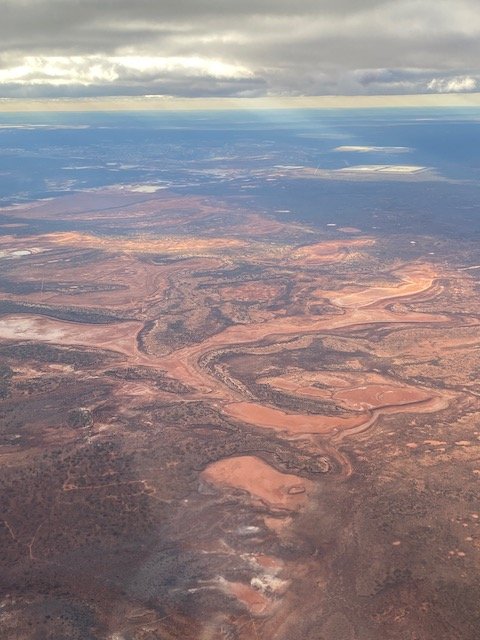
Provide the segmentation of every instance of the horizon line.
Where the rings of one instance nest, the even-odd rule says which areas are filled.
[[[480,93],[451,93],[449,94],[406,94],[365,96],[367,95],[334,96],[277,96],[255,97],[214,97],[204,98],[200,97],[182,98],[171,96],[134,96],[90,97],[72,98],[68,97],[52,98],[0,98],[0,113],[50,111],[133,111],[176,110],[180,111],[209,110],[262,109],[316,108],[321,109],[338,108],[439,107],[480,107]]]

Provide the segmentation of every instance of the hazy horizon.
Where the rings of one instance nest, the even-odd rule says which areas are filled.
[[[67,98],[40,98],[36,99],[20,98],[0,98],[0,113],[15,112],[44,111],[119,111],[174,110],[293,109],[321,109],[338,108],[342,109],[385,108],[417,108],[480,107],[480,93],[456,93],[454,94],[419,94],[355,96],[268,96],[256,98],[200,98],[179,98],[171,96],[130,96]]]

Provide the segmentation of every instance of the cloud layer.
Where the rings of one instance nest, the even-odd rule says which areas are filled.
[[[0,27],[0,97],[34,97],[131,95],[220,96],[252,97],[268,95],[355,95],[471,92],[480,89],[480,14],[477,0],[257,0],[232,1],[228,0],[102,0],[3,0]]]

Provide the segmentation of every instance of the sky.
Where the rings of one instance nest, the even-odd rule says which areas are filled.
[[[287,98],[293,96],[356,96],[418,94],[462,94],[480,91],[480,0],[237,0],[0,0],[0,98],[112,98],[116,96],[172,96],[176,98]]]

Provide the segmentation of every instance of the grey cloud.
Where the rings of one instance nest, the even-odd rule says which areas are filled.
[[[353,94],[470,91],[480,86],[480,14],[476,0],[308,0],[246,0],[242,2],[227,0],[136,0],[4,0],[0,25],[0,96],[73,95],[136,95],[162,93],[182,96],[241,95],[307,95],[345,93]],[[145,65],[117,61],[127,56],[145,59]],[[187,67],[193,57],[205,62],[205,69]],[[46,69],[52,55],[64,60],[55,63],[61,70]],[[212,64],[223,64],[221,72],[212,72]],[[23,66],[29,66],[29,72],[17,70]]]
[[[12,83],[2,86],[2,98],[23,98],[27,99],[44,98],[72,98],[91,97],[161,95],[176,96],[181,98],[208,97],[262,97],[265,93],[265,85],[263,81],[255,79],[251,81],[237,80],[220,80],[208,77],[200,78],[188,78],[172,79],[165,81],[152,81],[148,86],[150,93],[145,95],[145,85],[138,85],[125,83],[110,85],[94,84],[87,86],[74,85],[65,87],[21,85]]]

